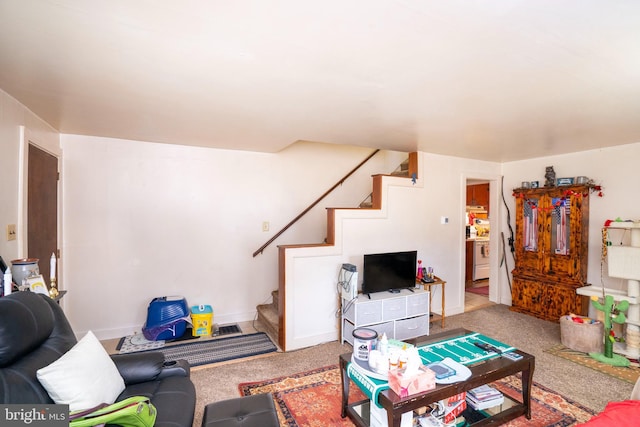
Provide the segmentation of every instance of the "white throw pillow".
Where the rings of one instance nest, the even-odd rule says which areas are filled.
[[[37,371],[37,378],[56,404],[68,404],[70,411],[82,410],[91,408],[102,403],[112,404],[125,387],[124,382],[117,368],[102,345],[90,330],[76,345],[56,361]]]

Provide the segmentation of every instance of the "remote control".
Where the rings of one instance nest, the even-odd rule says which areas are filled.
[[[517,353],[513,352],[509,352],[505,353],[502,353],[502,356],[511,360],[515,361],[519,360],[523,358],[523,356]]]
[[[501,350],[494,346],[486,343],[476,342],[474,342],[474,345],[488,352],[493,352],[499,354],[503,353],[502,352]]]

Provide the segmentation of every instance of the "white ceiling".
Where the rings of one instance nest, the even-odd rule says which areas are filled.
[[[300,139],[408,151],[416,150],[497,161],[507,161],[640,142],[640,0],[605,0],[357,0],[255,0],[0,0],[0,87],[61,132],[223,148],[275,152]]]

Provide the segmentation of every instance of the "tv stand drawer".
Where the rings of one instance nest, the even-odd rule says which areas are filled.
[[[398,298],[392,298],[383,300],[382,313],[382,317],[383,321],[394,320],[401,319],[406,317],[407,309],[407,297],[400,297]]]
[[[403,340],[429,334],[429,291],[416,288],[411,290],[404,289],[397,293],[382,292],[369,295],[360,295],[352,300],[342,299],[341,334],[341,342],[348,342],[353,345],[353,330],[361,327],[376,330],[380,337],[384,332],[389,339]]]
[[[395,339],[402,341],[406,339],[413,338],[424,335],[428,335],[429,327],[429,314],[421,316],[395,321]]]
[[[375,323],[383,322],[382,313],[382,300],[377,300],[360,302],[360,299],[356,303],[352,304],[344,315],[344,317],[358,325],[365,325]]]

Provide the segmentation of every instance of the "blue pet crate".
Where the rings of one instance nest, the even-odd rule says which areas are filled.
[[[157,297],[151,301],[148,307],[147,318],[143,331],[145,338],[149,340],[168,340],[178,338],[184,335],[190,314],[186,299],[178,296],[168,297]]]

